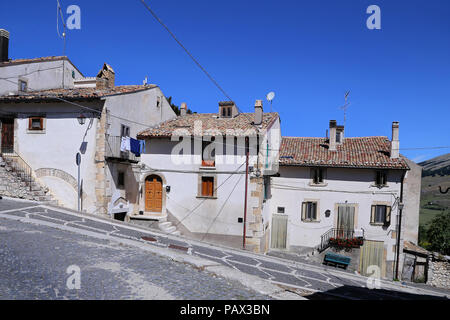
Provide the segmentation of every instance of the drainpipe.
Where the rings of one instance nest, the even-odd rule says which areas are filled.
[[[403,201],[403,188],[404,184],[405,170],[402,174],[401,181],[400,200],[398,206],[399,204],[399,216],[397,238],[396,253],[397,257],[396,258],[396,262],[395,279],[399,280],[398,276],[399,262],[400,252],[400,248],[401,228],[402,219]]]
[[[246,247],[246,234],[247,214],[247,202],[248,176],[249,156],[249,139],[248,137],[244,140],[246,140],[246,165],[245,184],[245,190],[244,207],[243,236],[243,249],[247,248]]]

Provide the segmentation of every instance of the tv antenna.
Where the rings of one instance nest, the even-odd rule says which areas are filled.
[[[59,0],[57,0],[57,19],[56,23],[57,33],[60,38],[63,39],[63,56],[67,55],[66,54],[66,25],[64,19],[63,14]],[[63,89],[64,87],[64,83],[65,73],[64,75],[65,69],[65,60],[63,59],[63,66],[62,85]],[[59,28],[59,16],[61,19],[63,27],[63,31],[61,35],[59,29]]]
[[[271,106],[270,108],[270,112],[272,112],[272,102],[275,96],[275,93],[272,91],[268,93],[266,97],[267,101],[269,101]]]
[[[346,120],[346,116],[347,110],[350,105],[350,102],[349,104],[348,99],[350,91],[347,91],[345,94],[344,99],[345,97],[345,104],[339,108],[344,111],[344,126],[345,128]]]

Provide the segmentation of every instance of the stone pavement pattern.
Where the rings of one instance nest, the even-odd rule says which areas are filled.
[[[132,247],[122,245],[105,240],[101,240],[43,226],[32,225],[0,218],[0,269],[2,273],[0,280],[0,299],[200,299],[267,299],[268,297],[246,289],[239,284],[230,282],[194,268]],[[78,265],[81,270],[81,286],[79,290],[67,288],[66,283],[69,276],[66,271],[70,265]]]

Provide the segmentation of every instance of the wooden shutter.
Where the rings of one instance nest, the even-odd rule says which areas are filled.
[[[311,202],[311,209],[312,211],[311,220],[317,220],[317,203],[315,202]]]
[[[306,202],[302,202],[301,217],[302,220],[306,220],[307,204]]]
[[[30,116],[29,121],[29,125],[28,129],[30,130],[34,129],[32,127],[32,119]]]
[[[212,177],[203,177],[202,180],[202,196],[207,196],[211,197],[214,196],[214,178]]]
[[[385,225],[390,225],[391,219],[391,206],[386,206],[385,222]]]
[[[370,221],[371,223],[375,223],[375,219],[376,205],[372,205],[371,208],[371,216]]]

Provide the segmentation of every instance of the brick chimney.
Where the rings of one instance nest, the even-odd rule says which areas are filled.
[[[104,64],[102,68],[99,72],[96,77],[96,88],[100,90],[104,89],[113,88],[114,88],[115,84],[115,73],[111,66],[105,63]]]
[[[9,44],[9,39],[10,35],[8,31],[4,29],[0,29],[0,63],[3,62],[5,62],[9,60],[8,54]]]
[[[180,108],[180,116],[186,116],[187,112],[187,104],[184,102],[182,102]]]
[[[329,139],[329,151],[336,151],[336,134],[337,124],[336,120],[330,120],[329,125],[330,138]]]
[[[399,158],[399,122],[393,122],[392,125],[392,137],[391,146],[390,157],[391,159],[395,159]]]
[[[255,110],[254,123],[256,125],[260,125],[262,124],[263,116],[263,105],[262,100],[256,100],[255,103],[255,107],[254,105]]]

